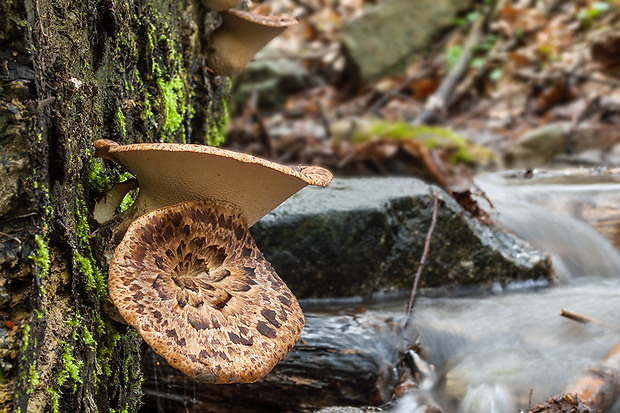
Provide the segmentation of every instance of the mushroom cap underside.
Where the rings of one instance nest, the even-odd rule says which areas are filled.
[[[274,15],[267,15],[234,9],[220,13],[223,21],[221,27],[216,30],[211,37],[208,50],[208,65],[216,74],[224,76],[233,76],[241,72],[261,49],[288,27],[298,24],[298,20],[286,16]]]
[[[250,226],[296,192],[307,185],[328,186],[333,176],[327,169],[315,166],[286,166],[250,155],[208,146],[188,144],[152,143],[123,145],[107,140],[97,140],[95,144],[97,156],[116,161],[121,164],[138,179],[140,190],[135,205],[144,212],[191,200],[220,200],[232,203],[240,208]]]
[[[109,269],[109,291],[112,301],[128,324],[133,325],[155,352],[162,356],[174,367],[197,380],[214,383],[253,382],[265,376],[294,346],[303,328],[304,316],[295,297],[257,248],[239,209],[225,202],[191,201],[150,212],[134,221],[116,250]]]

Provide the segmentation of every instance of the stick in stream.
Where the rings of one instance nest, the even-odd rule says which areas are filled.
[[[416,296],[417,288],[426,259],[429,251],[430,241],[435,224],[437,220],[437,216],[439,196],[440,191],[438,189],[434,195],[434,199],[432,217],[430,226],[426,237],[422,256],[416,273],[414,278],[414,282],[411,293],[406,312],[407,317],[404,325],[405,329],[408,325]]]
[[[613,330],[613,327],[599,320],[583,315],[567,309],[563,308],[560,313],[560,316],[562,316],[572,320],[583,324],[587,324],[589,323],[597,325]]]

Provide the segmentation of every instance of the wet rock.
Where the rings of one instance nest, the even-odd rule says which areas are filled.
[[[450,24],[459,12],[464,10],[472,4],[472,0],[386,0],[373,7],[369,7],[359,18],[353,20],[346,25],[340,37],[349,61],[351,75],[361,83],[366,83],[399,65],[404,68],[403,63],[412,57],[414,51],[419,50],[426,46],[432,35],[442,28]]]
[[[570,122],[554,122],[532,129],[521,136],[508,146],[504,155],[504,160],[507,166],[532,169],[541,167],[553,161],[566,164],[609,165],[619,165],[620,158],[616,152],[618,148],[613,148],[617,134],[615,129],[606,125],[594,124],[585,122],[575,126]]]
[[[331,406],[349,406],[326,411],[351,412],[375,411],[365,407],[358,410],[354,406],[381,405],[389,401],[398,382],[399,371],[404,368],[399,356],[413,344],[416,334],[412,326],[405,330],[402,326],[404,317],[384,317],[373,311],[356,313],[338,314],[306,314],[306,323],[300,340],[289,354],[263,379],[255,383],[220,385],[195,382],[190,384],[188,379],[179,371],[169,366],[164,359],[154,354],[150,348],[145,351],[143,361],[145,373],[143,411],[192,412],[199,413],[214,412],[223,413],[244,411],[261,412],[311,412]]]
[[[438,189],[413,178],[357,178],[353,179],[335,179],[328,188],[305,188],[262,219],[251,230],[261,250],[298,297],[368,296],[373,293],[410,288],[423,250],[425,237],[430,225],[433,206],[433,193]],[[491,228],[470,217],[451,197],[442,191],[437,223],[430,244],[430,250],[420,283],[420,287],[437,287],[474,284],[509,283],[514,280],[533,279],[550,276],[550,265],[546,255],[513,235],[497,228]]]

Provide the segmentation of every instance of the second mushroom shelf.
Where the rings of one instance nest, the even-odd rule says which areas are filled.
[[[201,145],[155,143],[122,146],[110,140],[99,140],[95,142],[96,156],[118,162],[136,177],[140,190],[132,209],[126,212],[126,221],[131,222],[110,263],[108,283],[110,298],[126,322],[136,328],[147,343],[173,366],[192,378],[212,383],[252,382],[264,377],[292,348],[302,331],[304,318],[296,298],[258,249],[248,228],[271,210],[306,185],[327,186],[332,178],[331,172],[319,167],[289,167],[248,155]]]

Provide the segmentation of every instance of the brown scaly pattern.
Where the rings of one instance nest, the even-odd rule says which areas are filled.
[[[304,317],[297,300],[256,246],[240,211],[231,204],[217,201],[189,201],[150,212],[133,222],[115,252],[109,271],[109,291],[111,299],[126,321],[137,329],[147,343],[174,367],[197,380],[214,383],[253,382],[265,376],[290,350],[299,338],[304,324]]]

